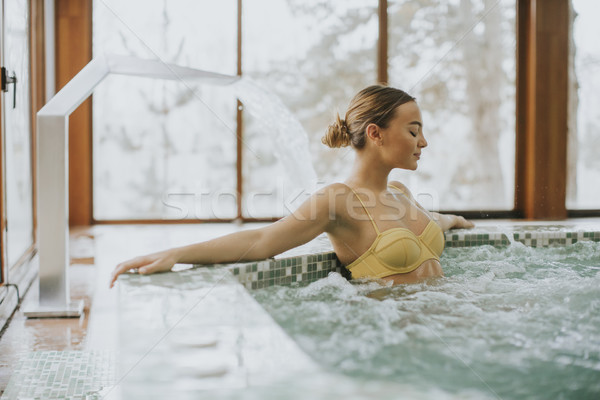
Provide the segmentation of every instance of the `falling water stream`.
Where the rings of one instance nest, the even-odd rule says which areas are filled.
[[[308,135],[298,120],[276,95],[249,77],[244,77],[233,84],[235,93],[244,105],[244,109],[256,118],[266,138],[275,144],[276,154],[284,166],[289,179],[293,180],[297,185],[307,189],[312,189],[316,183],[317,177],[309,150]]]

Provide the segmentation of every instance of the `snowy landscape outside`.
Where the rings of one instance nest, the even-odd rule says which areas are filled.
[[[413,94],[421,105],[429,147],[425,150],[417,172],[394,170],[390,178],[404,181],[426,208],[452,210],[512,210],[514,197],[516,0],[428,0],[412,1],[390,0],[388,9],[389,83]],[[133,219],[234,218],[236,214],[236,95],[233,88],[126,77],[109,77],[94,93],[94,218],[99,219]],[[306,130],[313,165],[320,185],[346,179],[355,156],[350,148],[330,150],[319,141],[338,110],[342,115],[353,94],[376,81],[376,54],[378,29],[377,0],[328,1],[322,0],[256,0],[243,3],[242,32],[242,73],[278,96]],[[94,2],[94,54],[113,53],[149,58],[235,76],[237,61],[237,1],[127,1],[106,0]],[[577,130],[580,154],[571,163],[577,172],[575,185],[571,181],[568,208],[600,208],[599,189],[600,111],[598,97],[598,53],[588,32],[594,29],[592,0],[573,0],[577,15],[574,28],[576,75],[570,78],[579,84]],[[281,154],[259,119],[243,110],[243,216],[254,218],[284,216],[308,194],[285,166],[290,154]],[[268,115],[269,109],[258,110]]]

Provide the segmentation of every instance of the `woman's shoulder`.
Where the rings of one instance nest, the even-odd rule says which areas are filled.
[[[308,201],[314,204],[320,205],[324,207],[329,207],[346,200],[348,194],[352,193],[352,189],[348,186],[343,183],[336,182],[318,188],[311,193],[310,196],[311,197]]]
[[[352,190],[349,186],[344,183],[339,182],[335,182],[322,187],[315,192],[316,193],[326,194],[331,195],[336,195],[350,193]]]
[[[335,182],[322,187],[317,190],[312,195],[317,198],[312,201],[320,208],[322,207],[328,209],[330,217],[342,218],[348,213],[344,212],[348,203],[349,196],[353,196],[353,190],[347,185],[340,182]]]
[[[412,197],[412,193],[410,191],[407,186],[402,183],[398,181],[390,181],[389,183],[388,181],[388,186],[392,186],[398,189],[402,192],[407,196],[410,197]]]

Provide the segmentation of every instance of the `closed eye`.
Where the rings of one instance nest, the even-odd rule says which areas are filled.
[[[417,137],[417,134],[415,132],[409,131],[413,137]]]

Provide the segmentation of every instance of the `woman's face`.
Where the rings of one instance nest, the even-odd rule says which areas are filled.
[[[423,124],[420,110],[416,102],[412,101],[396,107],[395,115],[389,123],[387,128],[381,129],[382,145],[381,149],[384,162],[394,168],[399,168],[411,170],[416,170],[418,161],[420,157],[422,149],[427,146],[427,142],[424,137],[423,132]]]

